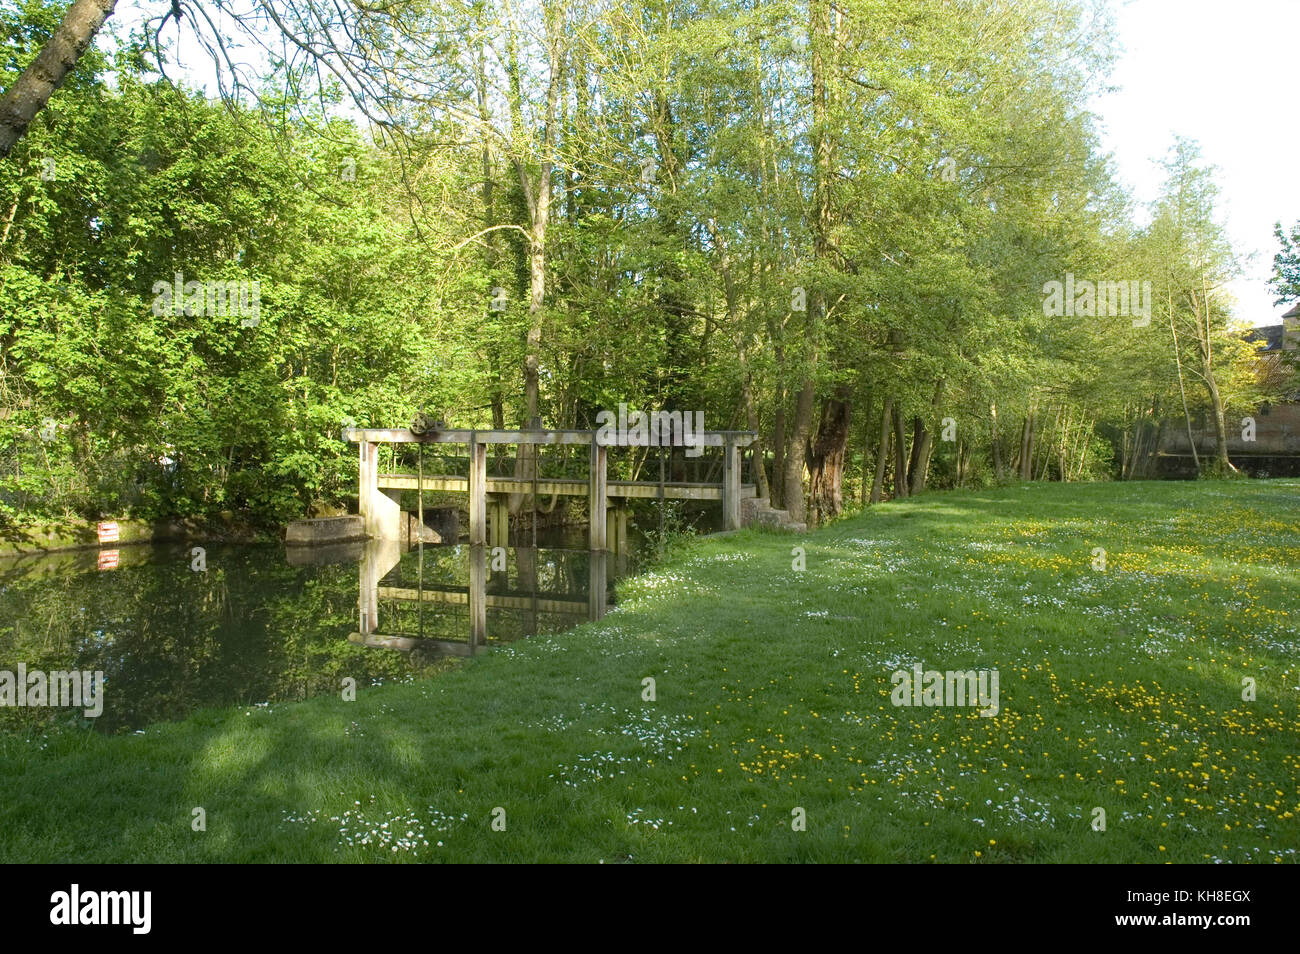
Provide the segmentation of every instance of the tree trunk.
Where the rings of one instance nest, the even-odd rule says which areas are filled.
[[[1058,418],[1059,442],[1056,448],[1056,454],[1058,466],[1058,478],[1061,482],[1065,482],[1068,465],[1068,456],[1069,436],[1072,418],[1072,411],[1062,405],[1062,414]],[[1060,423],[1063,415],[1064,421]]]
[[[1004,480],[1004,467],[1001,453],[996,403],[992,403],[990,407],[992,439],[992,454],[996,481]]]
[[[811,144],[814,162],[812,238],[814,260],[824,263],[830,257],[831,189],[834,177],[834,143],[830,134],[829,111],[830,91],[828,82],[834,69],[826,60],[834,54],[835,42],[831,25],[831,5],[829,0],[811,0],[809,8],[810,69],[812,89],[812,111]],[[783,485],[783,506],[795,521],[804,521],[806,516],[802,478],[812,425],[815,396],[815,372],[817,364],[820,326],[827,314],[826,295],[818,282],[808,295],[805,339],[808,357],[800,368],[801,380],[786,448]]]
[[[835,396],[824,399],[818,431],[809,455],[808,468],[810,476],[809,497],[811,504],[810,518],[818,523],[843,513],[842,485],[845,456],[848,442],[851,413],[848,387],[836,387]]]
[[[914,438],[909,478],[909,493],[913,496],[923,492],[927,486],[929,466],[933,449],[933,432],[928,426],[925,419],[919,416],[914,421]],[[931,405],[932,414],[937,414],[942,400],[944,380],[937,381]]]
[[[103,23],[114,10],[116,0],[76,0],[68,10],[59,26],[35,58],[0,99],[0,158],[7,156],[15,144],[24,134],[32,120],[62,83],[89,46]]]
[[[812,417],[815,399],[815,385],[810,377],[805,377],[800,388],[784,456],[784,464],[782,508],[788,511],[793,521],[805,522],[806,512],[804,497],[803,474],[806,455],[812,428]]]
[[[524,404],[521,427],[540,426],[540,352],[543,318],[546,301],[546,245],[551,206],[557,107],[561,82],[561,54],[557,23],[547,16],[546,33],[549,73],[546,95],[545,120],[535,156],[515,156],[515,166],[530,218],[528,233],[529,301],[529,329],[526,336],[524,362]],[[511,125],[520,141],[523,115],[521,74],[517,50],[512,39],[509,55]],[[520,444],[513,473],[517,479],[532,479],[537,473],[537,445]],[[513,494],[508,498],[510,513],[517,513],[522,503],[522,495]],[[532,172],[530,158],[537,163],[536,174]]]
[[[900,407],[896,403],[893,409],[894,437],[894,499],[901,499],[908,497],[907,448],[905,426]]]
[[[1223,403],[1213,366],[1212,309],[1209,288],[1202,273],[1202,286],[1200,298],[1194,290],[1188,297],[1196,320],[1194,326],[1202,368],[1201,375],[1209,395],[1216,436],[1215,473],[1220,476],[1236,473],[1236,468],[1231,464],[1228,453]]]
[[[920,460],[922,454],[927,452],[928,436],[926,427],[923,418],[915,415],[912,420],[912,437],[908,465],[908,496],[915,496],[918,492],[916,481],[922,467]]]
[[[772,485],[770,489],[770,498],[773,502],[784,499],[785,437],[785,405],[784,394],[780,392],[784,389],[778,389],[777,404],[774,415],[772,444],[773,452]],[[778,357],[778,367],[781,362]]]
[[[751,469],[756,483],[757,497],[770,498],[771,491],[766,472],[765,455],[757,410],[753,399],[751,378],[747,373],[743,386],[743,398],[745,406],[748,427],[756,436],[751,448],[753,464]]]
[[[1210,363],[1207,358],[1204,362],[1204,377],[1207,390],[1211,399],[1212,413],[1216,434],[1216,470],[1219,475],[1235,472],[1236,468],[1231,464],[1228,453],[1224,408],[1222,398]]]
[[[884,478],[890,454],[891,436],[891,425],[893,409],[892,397],[885,396],[880,422],[880,433],[870,500],[872,504],[878,503],[882,500]]]
[[[1041,460],[1036,470],[1038,480],[1044,480],[1048,472],[1053,450],[1052,441],[1060,430],[1062,406],[1058,406],[1058,413],[1052,429],[1046,432],[1048,439],[1044,440],[1042,435],[1038,435],[1038,441],[1041,451]],[[1035,479],[1035,471],[1032,465],[1038,455],[1033,447],[1034,435],[1031,429],[1029,455],[1031,463],[1029,479]]]
[[[870,453],[872,440],[871,429],[871,412],[873,400],[869,391],[864,403],[862,417],[863,424],[862,445],[862,457],[860,485],[860,507],[864,509],[867,505],[870,485]]]
[[[1200,473],[1200,463],[1188,407],[1181,362],[1181,356],[1173,314],[1172,303],[1169,307],[1169,320],[1181,400],[1184,413],[1185,422],[1191,453],[1196,471]]]
[[[1027,413],[1022,431],[1019,459],[1020,465],[1020,479],[1025,480],[1033,480],[1033,456],[1034,422],[1035,412],[1032,407]]]

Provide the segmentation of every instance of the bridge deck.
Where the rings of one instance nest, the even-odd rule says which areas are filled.
[[[687,482],[664,482],[663,487],[663,498],[720,501],[723,496],[722,484],[717,483]],[[659,499],[659,482],[609,480],[606,484],[606,497],[613,498]],[[539,495],[587,496],[589,492],[589,481],[585,479],[559,478],[538,478],[537,491]],[[491,494],[527,494],[532,492],[533,482],[527,479],[486,477],[485,492]],[[469,477],[456,475],[426,475],[423,479],[423,490],[469,492]],[[391,474],[378,474],[378,488],[394,490],[420,490],[419,480],[415,475]],[[752,498],[758,493],[754,484],[741,484],[740,491],[741,498]]]

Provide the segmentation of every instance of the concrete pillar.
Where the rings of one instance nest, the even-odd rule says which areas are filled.
[[[380,580],[398,564],[401,554],[401,548],[398,540],[376,538],[366,542],[359,568],[359,633],[366,637],[377,632],[379,626],[377,589]]]
[[[367,534],[373,539],[396,540],[401,539],[401,512],[399,504],[387,491],[381,492],[378,487],[378,444],[373,442],[361,442],[360,447],[359,488],[359,511],[364,520]]]

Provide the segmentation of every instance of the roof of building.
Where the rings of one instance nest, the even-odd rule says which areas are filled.
[[[1300,303],[1297,303],[1288,311],[1283,314],[1282,318],[1300,318]]]
[[[1278,323],[1273,325],[1257,326],[1246,331],[1244,336],[1245,340],[1259,344],[1261,351],[1270,351],[1281,350],[1283,341],[1284,324]]]

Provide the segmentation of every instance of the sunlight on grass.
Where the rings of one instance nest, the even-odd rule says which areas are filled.
[[[71,838],[92,860],[782,861],[1295,861],[1300,842],[1300,640],[1295,625],[1300,536],[1295,481],[1009,488],[896,503],[805,535],[742,533],[699,541],[648,573],[621,583],[619,608],[602,621],[512,645],[424,682],[365,689],[353,704],[329,697],[249,713],[205,714],[140,738],[79,735],[3,744],[13,770],[0,786],[0,858],[54,860]],[[992,718],[956,707],[895,707],[890,675],[915,663],[937,670],[997,669],[1001,675],[1000,711]],[[70,813],[67,785],[75,777],[99,777],[112,786],[114,807],[82,798]],[[188,801],[201,804],[207,791],[215,824],[206,836],[188,831]],[[791,565],[794,546],[805,548],[806,570]],[[807,831],[791,830],[797,809],[807,813]],[[1105,571],[1094,569],[1094,549],[1106,550]],[[1098,808],[1108,817],[1105,832],[1091,826]],[[654,678],[655,699],[643,699],[645,678]],[[492,828],[495,809],[504,811],[504,831]]]

